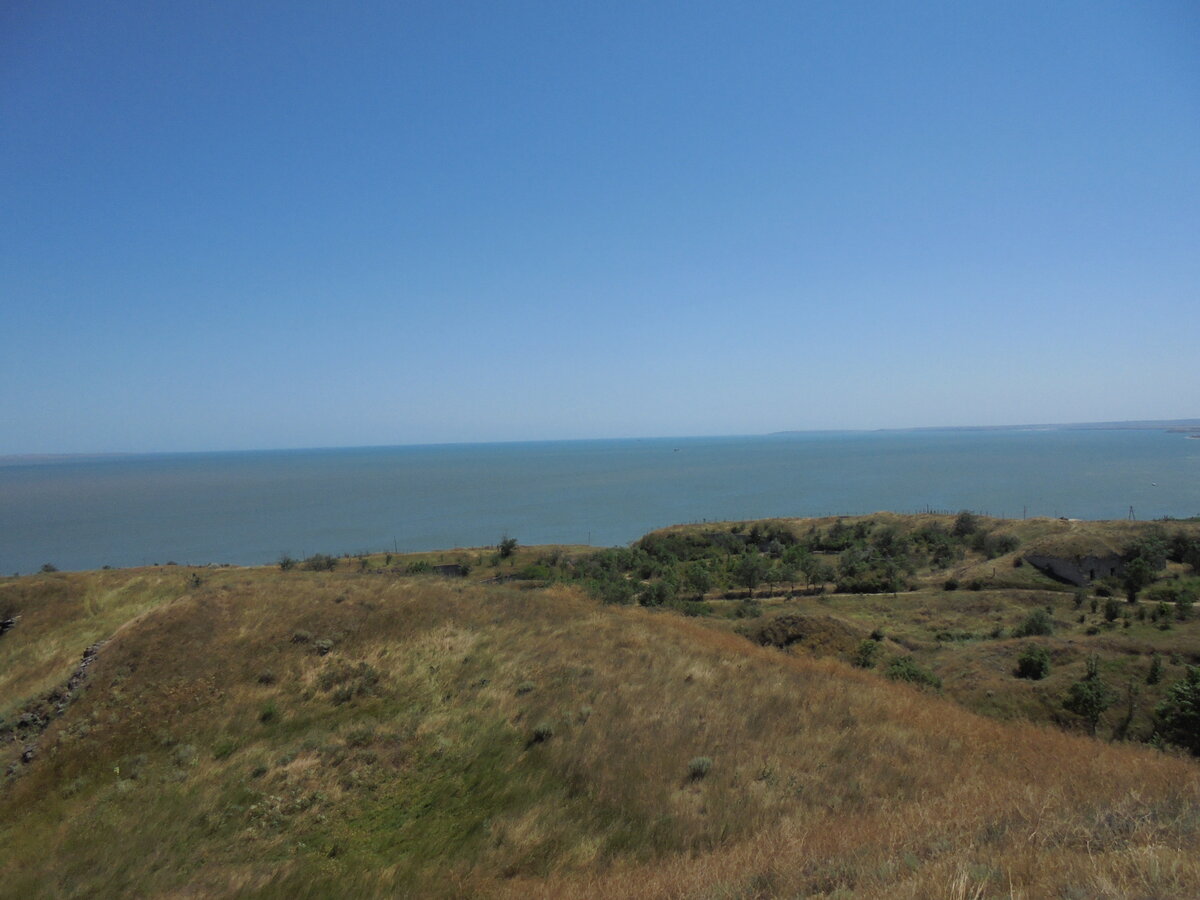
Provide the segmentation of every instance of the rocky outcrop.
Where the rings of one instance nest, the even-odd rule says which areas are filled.
[[[38,748],[37,741],[54,719],[64,714],[88,677],[88,671],[98,654],[101,644],[96,642],[85,650],[79,664],[64,684],[48,692],[45,696],[26,705],[13,724],[0,727],[0,742],[21,744],[20,763],[28,764],[36,757]],[[7,774],[13,775],[19,766],[15,763],[8,767]]]

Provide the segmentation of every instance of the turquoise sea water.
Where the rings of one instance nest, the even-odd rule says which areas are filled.
[[[1200,514],[1200,441],[1159,431],[1013,431],[818,433],[749,437],[614,440],[151,455],[0,464],[0,572],[31,572],[48,561],[65,570],[168,562],[262,564],[287,555],[388,550],[410,551],[494,544],[506,533],[525,543],[625,544],[657,526],[694,521],[965,508],[1002,516],[1043,515],[1125,519],[1132,505],[1139,519]]]

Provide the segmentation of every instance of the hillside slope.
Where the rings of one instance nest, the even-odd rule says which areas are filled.
[[[1031,725],[999,723],[837,661],[780,653],[672,612],[601,606],[566,585],[531,591],[432,578],[246,569],[193,572],[181,569],[38,576],[0,584],[0,606],[19,623],[0,638],[0,711],[9,741],[0,745],[6,774],[0,796],[0,896],[254,895],[283,897],[365,895],[605,897],[937,896],[1183,896],[1200,894],[1200,770],[1193,761],[1138,747],[1109,745]],[[61,691],[87,646],[100,645],[72,691]]]

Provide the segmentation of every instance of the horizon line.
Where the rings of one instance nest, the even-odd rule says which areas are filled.
[[[987,431],[1072,429],[1091,430],[1150,430],[1175,427],[1179,428],[1200,429],[1200,418],[1127,420],[991,425],[930,425],[865,428],[828,428],[786,429],[768,432],[682,435],[653,435],[605,437],[512,439],[504,440],[431,441],[407,443],[333,445],[280,447],[251,447],[198,450],[120,450],[65,452],[36,452],[0,454],[0,465],[76,460],[154,456],[236,453],[307,452],[338,450],[362,450],[419,447],[479,446],[509,444],[531,444],[647,440],[690,440],[720,438],[766,437],[811,434],[901,432],[922,431]]]

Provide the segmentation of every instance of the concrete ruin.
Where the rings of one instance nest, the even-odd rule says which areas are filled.
[[[1113,553],[1098,555],[1060,556],[1033,552],[1023,556],[1026,562],[1050,577],[1063,582],[1078,586],[1085,586],[1099,579],[1111,576],[1119,576],[1124,572],[1125,562],[1119,554]]]

